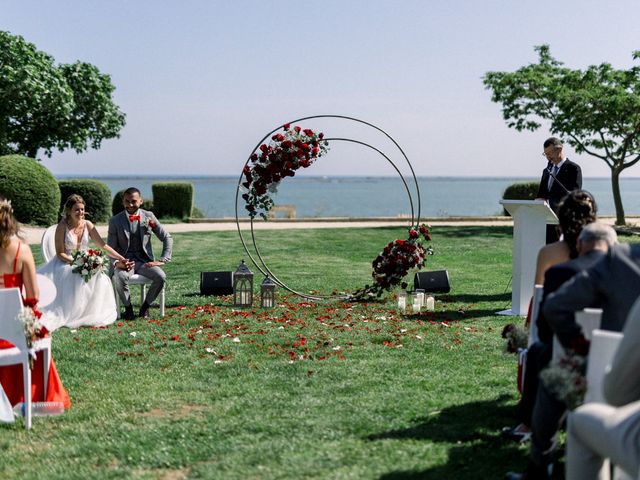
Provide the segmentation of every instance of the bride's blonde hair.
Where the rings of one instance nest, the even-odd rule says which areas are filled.
[[[0,248],[6,248],[9,244],[11,237],[18,235],[19,231],[19,226],[13,214],[13,209],[10,201],[1,196],[0,197]]]
[[[86,204],[84,200],[80,195],[76,194],[72,194],[66,199],[63,209],[64,220],[68,222],[71,215],[71,211],[76,204],[79,203],[83,204],[86,208]]]

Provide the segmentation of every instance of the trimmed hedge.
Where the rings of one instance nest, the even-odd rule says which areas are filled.
[[[533,200],[536,198],[539,186],[539,182],[533,181],[528,182],[519,182],[509,185],[504,192],[502,198],[508,200]],[[510,216],[508,212],[503,209],[503,215]]]
[[[11,200],[16,219],[21,223],[45,226],[56,224],[59,220],[60,192],[57,181],[48,169],[34,159],[19,155],[0,156],[0,194]]]
[[[70,194],[79,194],[85,201],[85,217],[95,223],[107,223],[111,215],[111,192],[109,188],[105,183],[92,179],[70,179],[58,181],[61,193],[60,212]]]
[[[155,208],[154,212],[159,218],[168,217],[183,219],[190,217],[193,209],[194,193],[193,185],[190,183],[169,182],[165,183],[157,183],[152,185],[153,199]]]
[[[112,215],[115,215],[119,213],[124,209],[123,204],[123,198],[125,189],[124,189],[117,192],[113,198],[112,205],[111,210],[112,208]],[[153,204],[153,200],[145,199],[143,196],[143,202],[142,209],[150,211],[155,212]]]

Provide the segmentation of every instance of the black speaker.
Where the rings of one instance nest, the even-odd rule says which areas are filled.
[[[221,272],[201,272],[200,279],[200,293],[203,295],[225,295],[233,293],[233,272],[229,271],[223,271]]]
[[[419,272],[414,275],[414,290],[421,289],[426,291],[424,292],[447,293],[450,291],[450,283],[447,269],[435,271]]]

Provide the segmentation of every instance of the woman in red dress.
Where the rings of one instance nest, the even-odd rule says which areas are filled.
[[[39,292],[36,280],[36,272],[34,259],[30,247],[18,238],[18,225],[14,216],[10,201],[0,197],[0,288],[10,288],[14,287],[23,288],[26,304],[35,305],[39,296]],[[70,408],[70,401],[69,396],[60,379],[53,361],[51,359],[46,397],[44,393],[43,364],[43,356],[38,354],[32,373],[32,401],[37,402],[41,401],[62,402],[65,408]],[[12,406],[24,401],[22,365],[0,366],[0,382]],[[0,338],[0,349],[12,348],[13,344]]]

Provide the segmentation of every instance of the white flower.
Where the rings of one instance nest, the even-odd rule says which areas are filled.
[[[133,331],[135,332],[130,332],[129,334],[130,336],[135,337],[137,336],[137,332]]]
[[[235,343],[241,343],[241,341],[239,337],[234,337],[232,341]]]

